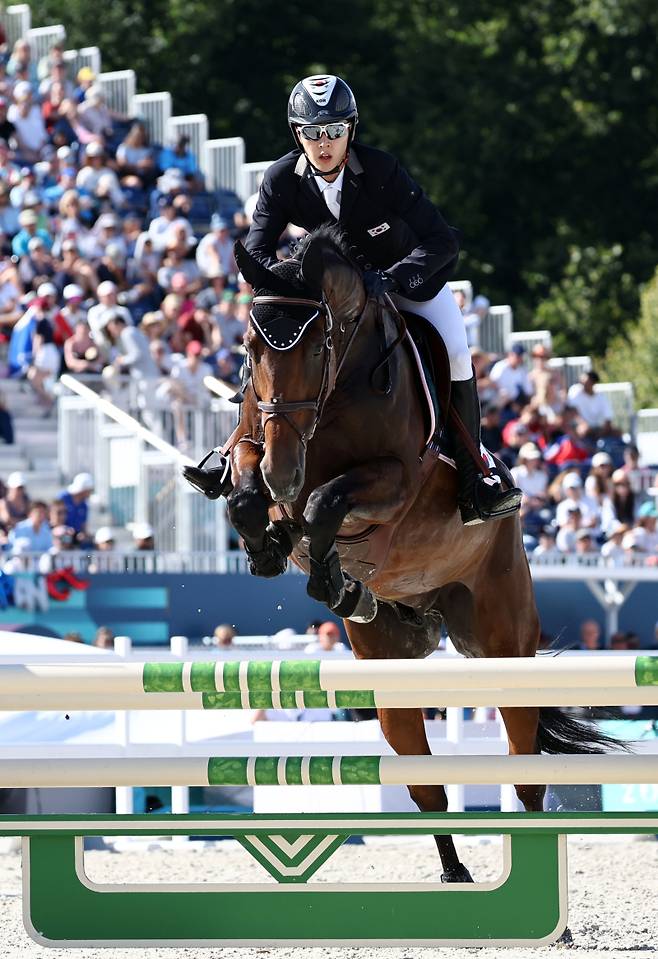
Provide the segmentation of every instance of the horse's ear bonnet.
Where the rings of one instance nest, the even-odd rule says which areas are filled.
[[[293,348],[299,341],[308,327],[318,315],[319,309],[303,302],[298,306],[291,303],[262,303],[254,302],[250,316],[255,329],[267,344],[276,350],[283,351]],[[300,277],[300,262],[294,259],[279,262],[272,269],[268,269],[251,256],[241,243],[237,242],[235,246],[236,263],[246,280],[253,286],[256,296],[274,296],[295,299],[303,298],[321,301],[321,293],[311,290]]]

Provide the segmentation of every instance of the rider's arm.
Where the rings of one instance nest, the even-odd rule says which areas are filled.
[[[289,219],[284,203],[273,179],[267,170],[260,188],[258,199],[249,233],[245,241],[245,245],[248,251],[265,266],[272,267],[277,261],[276,253],[279,239],[288,225]]]
[[[413,298],[418,298],[424,282],[444,270],[448,279],[459,251],[458,233],[447,224],[438,210],[420,187],[397,162],[389,179],[383,187],[383,193],[397,215],[408,225],[420,242],[407,256],[386,270],[397,282],[403,294],[414,292]]]

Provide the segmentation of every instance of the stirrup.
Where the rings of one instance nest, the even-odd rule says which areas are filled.
[[[216,500],[222,495],[226,496],[231,492],[232,486],[230,471],[230,458],[222,454],[219,448],[215,448],[205,455],[196,467],[184,466],[182,472],[184,477],[193,488],[211,500]],[[206,468],[205,465],[214,453],[218,455],[220,462],[220,467]]]
[[[522,491],[515,487],[503,490],[499,482],[491,484],[481,475],[476,481],[470,498],[459,503],[460,512],[463,525],[472,526],[491,520],[501,519],[512,515],[520,510],[522,495]]]

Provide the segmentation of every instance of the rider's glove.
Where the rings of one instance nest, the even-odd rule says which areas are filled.
[[[367,295],[376,298],[381,296],[386,293],[396,292],[400,289],[396,280],[391,276],[384,272],[376,270],[368,270],[363,273],[363,281]]]

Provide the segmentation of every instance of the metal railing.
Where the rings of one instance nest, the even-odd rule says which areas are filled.
[[[491,306],[487,315],[480,326],[480,341],[482,349],[486,352],[498,354],[504,354],[507,349],[509,340],[513,327],[513,314],[511,306],[506,305]]]
[[[658,408],[644,409],[637,412],[636,417],[636,442],[642,462],[647,465],[658,465]]]
[[[135,116],[143,120],[148,131],[151,142],[164,145],[167,138],[168,125],[172,111],[172,97],[168,91],[148,94],[136,94],[133,99],[133,108]]]
[[[541,330],[537,331],[527,331],[509,332],[507,342],[507,350],[516,344],[522,345],[526,349],[525,362],[526,367],[531,365],[531,352],[533,348],[540,345],[552,350],[552,336],[550,331],[546,330]]]
[[[26,36],[31,27],[31,10],[28,4],[9,5],[2,15],[2,20],[7,37],[7,43],[10,51],[16,41]]]
[[[245,201],[259,190],[263,175],[273,161],[257,161],[255,162],[243,163],[240,172],[240,187],[237,191],[244,203]]]
[[[109,510],[114,525],[123,526],[133,522],[148,522],[153,527],[155,544],[161,549],[175,553],[198,549],[214,554],[225,553],[228,545],[229,527],[224,506],[200,496],[182,479],[181,466],[194,462],[134,418],[67,374],[59,382],[74,395],[61,395],[58,401],[58,455],[60,471],[68,478],[81,471],[90,471],[94,477],[96,491],[101,503]],[[214,427],[210,415],[202,424],[206,432]]]
[[[595,392],[606,394],[612,408],[614,425],[626,433],[633,433],[635,416],[634,393],[633,383],[628,382],[619,382],[615,383],[599,383],[594,386]]]
[[[102,73],[98,75],[98,81],[102,89],[108,108],[124,115],[131,116],[133,112],[133,101],[136,89],[136,79],[135,72],[130,69]]]
[[[245,146],[243,138],[239,137],[208,140],[204,143],[201,158],[201,167],[205,177],[207,188],[212,190],[219,189],[227,189],[238,193],[241,186],[241,175],[245,153]]]
[[[548,360],[548,368],[559,370],[562,374],[565,386],[567,389],[579,381],[581,374],[591,371],[592,365],[590,356],[573,356],[571,357],[554,357]]]
[[[166,140],[167,144],[176,142],[179,136],[186,135],[190,138],[189,148],[200,166],[203,161],[203,155],[204,145],[208,138],[208,120],[206,114],[195,114],[193,115],[171,116],[167,122]]]

